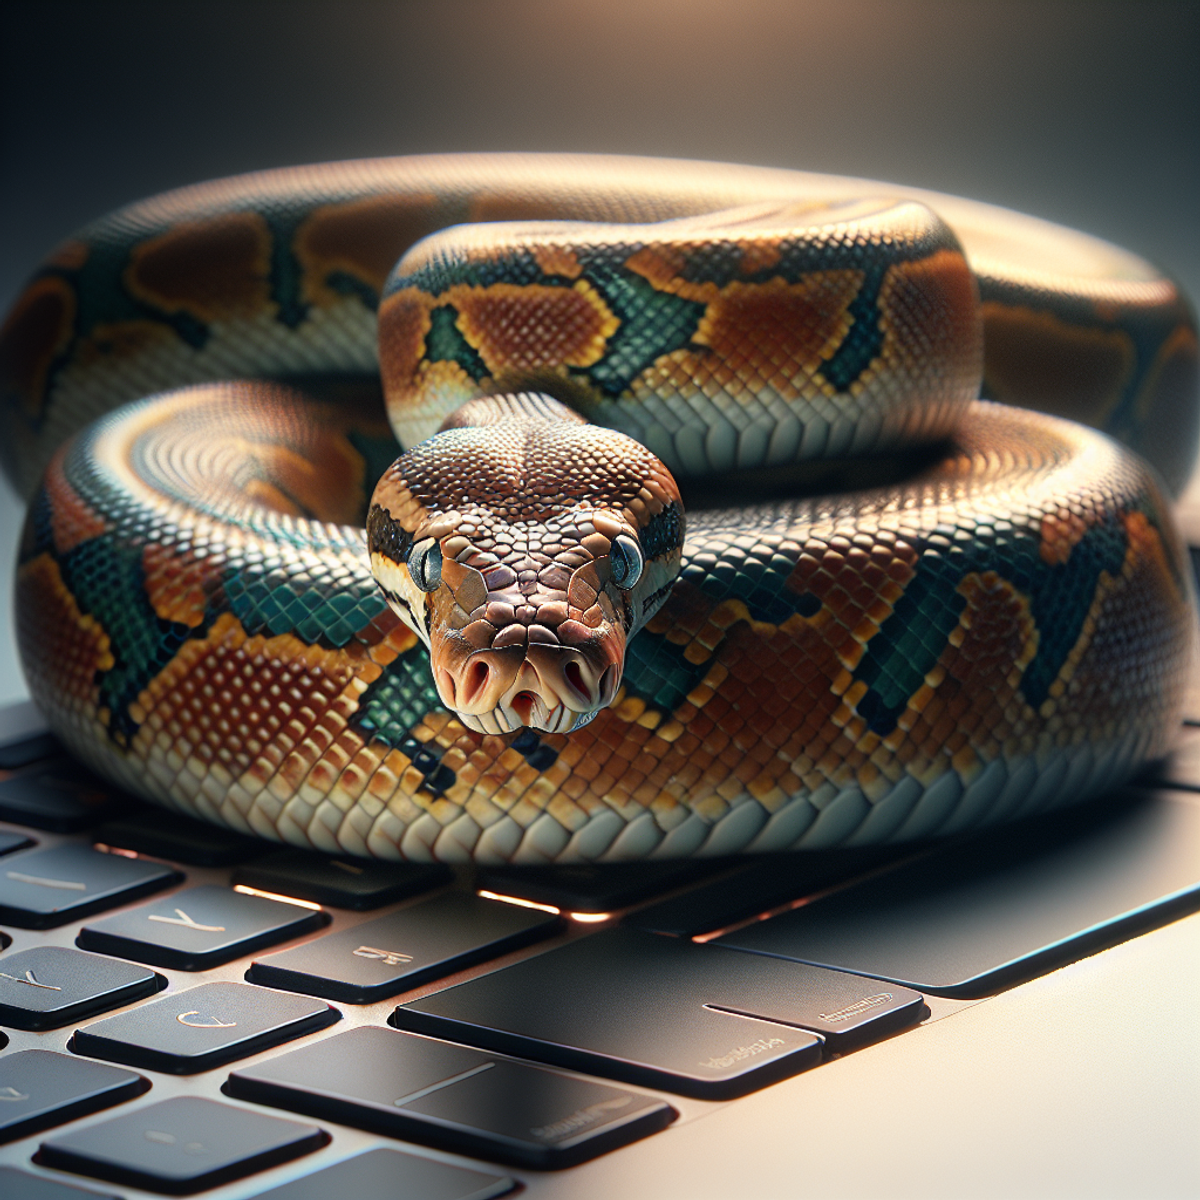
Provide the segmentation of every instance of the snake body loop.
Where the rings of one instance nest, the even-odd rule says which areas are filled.
[[[151,199],[90,226],[47,259],[0,331],[1,453],[31,502],[18,573],[18,634],[33,696],[75,754],[134,792],[184,812],[297,845],[391,858],[534,862],[694,855],[870,843],[952,833],[1094,796],[1163,751],[1178,716],[1193,638],[1190,578],[1158,476],[1176,490],[1189,473],[1196,442],[1196,328],[1185,298],[1147,263],[1094,239],[981,204],[855,180],[703,164],[627,160],[465,156],[333,165],[226,180]],[[1160,475],[1116,442],[1032,406],[1091,421],[1150,459]],[[403,456],[382,417],[377,370]]]

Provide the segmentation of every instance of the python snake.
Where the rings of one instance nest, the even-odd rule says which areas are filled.
[[[1171,490],[1187,479],[1196,443],[1196,328],[1185,297],[1141,259],[1084,235],[974,202],[857,180],[700,163],[558,156],[450,156],[287,169],[186,188],[123,209],[60,245],[29,284],[0,332],[4,464],[31,501],[17,573],[17,633],[32,695],[71,751],[124,788],[182,812],[301,846],[388,858],[533,862],[703,855],[904,840],[956,832],[1095,796],[1164,750],[1178,717],[1193,634],[1191,582],[1159,477],[1117,442],[1031,407],[1089,421],[1147,457]],[[380,415],[378,366],[403,458]]]

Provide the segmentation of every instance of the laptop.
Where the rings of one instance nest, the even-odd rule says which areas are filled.
[[[0,1194],[7,1200],[124,1196],[429,1198],[538,1197],[1156,1197],[1200,1195],[1200,687],[1190,696],[1175,755],[1098,805],[1059,810],[980,835],[892,848],[664,863],[489,869],[377,863],[298,852],[203,826],[132,801],[69,760],[27,700],[0,709]],[[1200,493],[1183,499],[1179,514],[1192,545],[1200,545]]]

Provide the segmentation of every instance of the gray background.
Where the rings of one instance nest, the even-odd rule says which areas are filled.
[[[5,308],[42,253],[79,224],[126,201],[194,180],[275,165],[370,155],[459,150],[582,150],[721,159],[869,176],[965,194],[1037,213],[1120,242],[1162,264],[1200,296],[1200,4],[1025,0],[220,0],[88,0],[5,0],[0,6],[0,298]],[[0,483],[0,703],[25,694],[11,641],[9,592],[20,505]]]

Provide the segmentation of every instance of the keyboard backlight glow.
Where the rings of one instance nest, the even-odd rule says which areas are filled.
[[[301,907],[315,911],[322,911],[321,905],[317,903],[251,887],[246,885],[235,885],[233,891],[247,895],[256,896]]]
[[[584,924],[601,923],[612,919],[614,914],[603,912],[599,913],[587,912],[573,912],[568,913],[569,918],[573,921]]]
[[[93,849],[103,853],[133,859],[139,859],[139,854],[135,851],[117,847],[102,843],[93,843]]]
[[[497,893],[480,889],[476,894],[482,898],[546,912],[556,915],[561,915],[561,909],[555,906],[536,902],[521,898]]]
[[[751,925],[808,905],[816,896],[806,896],[733,923],[701,934],[693,935],[690,940],[700,945],[747,927]]]

